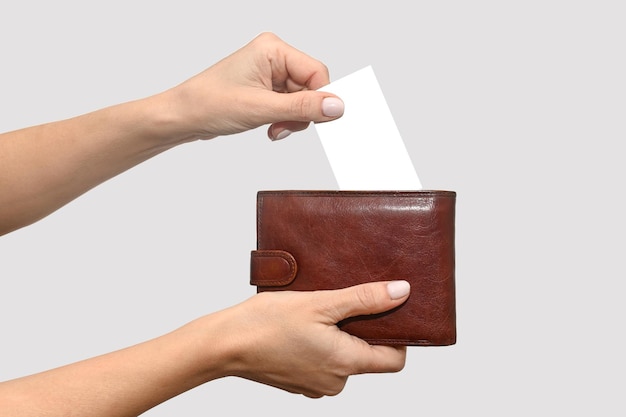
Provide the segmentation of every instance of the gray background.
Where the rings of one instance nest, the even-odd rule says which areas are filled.
[[[352,376],[341,395],[314,401],[241,379],[229,378],[208,383],[148,412],[148,416],[238,414],[248,411],[271,416],[401,413],[432,415],[563,415],[567,414],[624,415],[624,361],[624,243],[623,150],[626,82],[624,7],[618,1],[430,2],[329,2],[102,2],[98,4],[63,0],[55,2],[29,1],[0,6],[0,131],[5,131],[81,114],[101,107],[153,94],[183,81],[267,30],[329,65],[332,80],[372,64],[424,187],[458,191],[457,228],[458,345],[445,348],[410,348],[405,369],[400,374]],[[265,128],[177,148],[114,178],[36,224],[0,238],[0,380],[21,376],[121,348],[160,335],[204,314],[244,300],[255,292],[248,284],[249,251],[254,248],[255,193],[262,189],[323,189],[337,186],[313,127],[275,144],[266,139]]]

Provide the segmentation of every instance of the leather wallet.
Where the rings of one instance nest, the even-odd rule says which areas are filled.
[[[419,346],[442,346],[456,344],[455,277],[455,213],[456,193],[452,191],[258,191],[257,196],[257,249],[251,251],[250,284],[257,286],[257,292],[284,290],[301,291],[335,289],[373,281],[408,280],[412,286],[408,300],[400,306],[387,312],[349,318],[337,324],[341,329],[372,344]]]

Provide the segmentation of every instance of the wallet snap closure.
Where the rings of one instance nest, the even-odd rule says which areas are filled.
[[[297,272],[297,266],[295,258],[289,252],[281,250],[255,250],[251,252],[250,277],[250,284],[257,286],[282,286],[287,285],[293,281]]]

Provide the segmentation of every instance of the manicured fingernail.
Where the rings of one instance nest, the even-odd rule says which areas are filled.
[[[289,136],[292,132],[291,130],[285,129],[278,133],[273,140],[281,140]]]
[[[406,281],[392,281],[387,284],[387,290],[390,298],[394,300],[402,298],[409,294],[410,290],[410,284]]]
[[[344,111],[344,105],[343,101],[337,98],[333,97],[328,97],[322,100],[322,113],[327,117],[334,117],[341,116]]]

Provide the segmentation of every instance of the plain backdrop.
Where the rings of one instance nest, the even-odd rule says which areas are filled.
[[[457,345],[443,348],[409,348],[405,370],[397,374],[351,376],[343,392],[335,397],[312,400],[242,379],[228,378],[203,385],[147,412],[148,416],[264,415],[287,416],[410,414],[421,415],[625,415],[624,292],[624,141],[626,137],[626,8],[621,1],[517,1],[255,2],[129,1],[85,2],[61,0],[5,2],[0,7],[0,130],[5,131],[69,117],[128,100],[144,97],[174,86],[238,49],[262,31],[270,31],[328,65],[333,80],[371,64],[425,189],[457,190]],[[163,334],[201,315],[238,303],[255,293],[248,283],[249,251],[255,247],[255,200],[258,189],[333,189],[337,186],[313,126],[275,144],[267,139],[265,127],[238,135],[185,145],[161,155],[101,185],[36,224],[0,238],[0,381],[22,376],[118,349]]]

